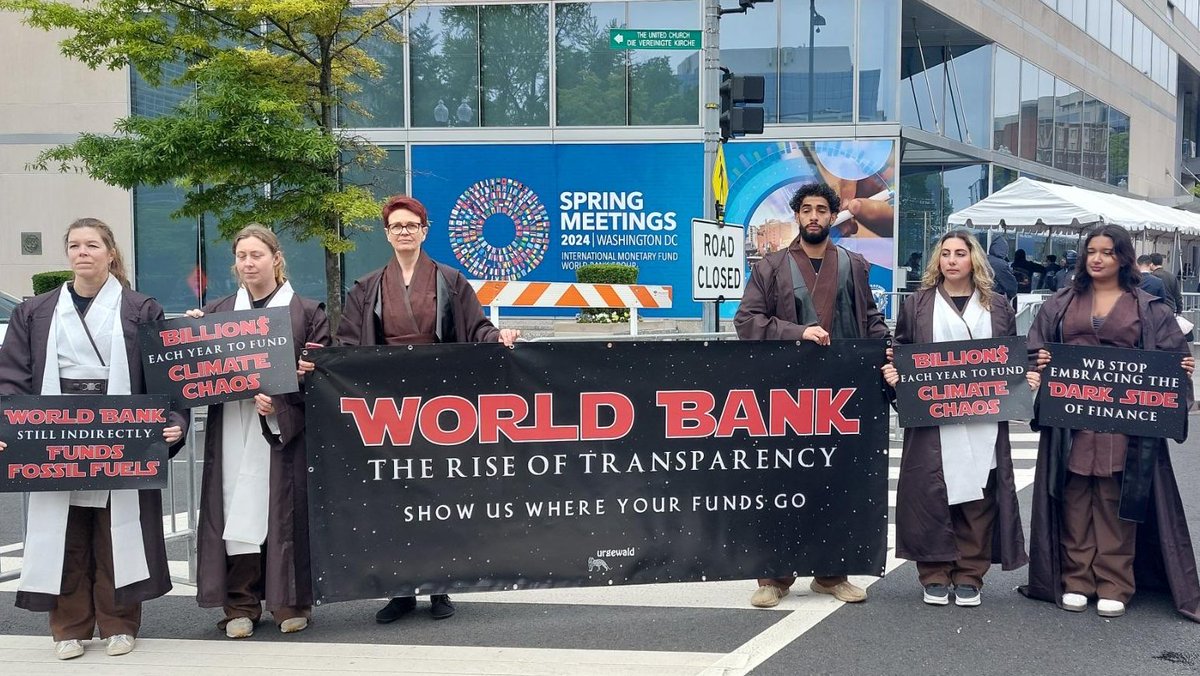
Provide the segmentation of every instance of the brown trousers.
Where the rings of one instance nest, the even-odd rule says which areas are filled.
[[[98,626],[101,639],[120,634],[136,636],[140,628],[141,603],[121,607],[116,604],[109,508],[90,508],[71,506],[68,513],[61,587],[56,606],[49,614],[50,630],[55,641],[92,639]]]
[[[1109,477],[1087,476],[1068,473],[1062,504],[1062,571],[1064,591],[1128,603],[1135,590],[1133,565],[1136,543],[1136,523],[1118,518],[1121,489],[1121,473]]]
[[[958,560],[945,562],[916,562],[920,584],[924,587],[932,584],[949,585],[969,585],[982,589],[983,579],[992,562],[993,529],[997,514],[997,506],[995,498],[995,471],[990,474],[980,500],[949,506]]]
[[[262,614],[262,601],[265,595],[263,572],[263,554],[226,556],[226,599],[224,605],[225,618],[217,625],[223,630],[230,620],[238,618],[248,618],[257,624]],[[311,606],[283,607],[272,612],[272,618],[277,625],[288,619],[300,617],[311,619]]]

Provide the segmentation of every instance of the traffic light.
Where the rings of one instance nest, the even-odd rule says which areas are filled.
[[[722,142],[748,134],[762,134],[764,129],[764,111],[761,105],[746,105],[750,104],[763,104],[765,95],[765,80],[764,76],[748,75],[740,76],[723,69],[720,87],[720,126]]]

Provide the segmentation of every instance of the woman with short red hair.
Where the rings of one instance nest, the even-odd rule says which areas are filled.
[[[387,265],[357,280],[347,296],[336,338],[339,345],[415,345],[454,342],[501,342],[510,347],[520,334],[517,330],[496,328],[486,317],[473,289],[459,270],[431,259],[421,248],[429,233],[428,211],[423,204],[411,196],[395,195],[387,200],[381,211],[385,235],[394,252]],[[379,623],[391,623],[415,609],[416,597],[395,597],[375,615]],[[447,594],[431,595],[431,614],[435,620],[447,618],[456,612]]]

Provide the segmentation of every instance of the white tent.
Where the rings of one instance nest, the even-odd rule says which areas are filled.
[[[1064,185],[1051,184],[1022,177],[973,205],[950,215],[948,222],[951,227],[964,226],[979,229],[997,229],[1043,233],[1076,234],[1098,223],[1117,224],[1129,230],[1135,239],[1153,240],[1165,235],[1182,240],[1200,240],[1200,215],[1140,200]]]

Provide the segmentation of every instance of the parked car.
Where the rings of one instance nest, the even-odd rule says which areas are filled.
[[[21,301],[19,298],[0,291],[0,344],[2,344],[12,312]]]

